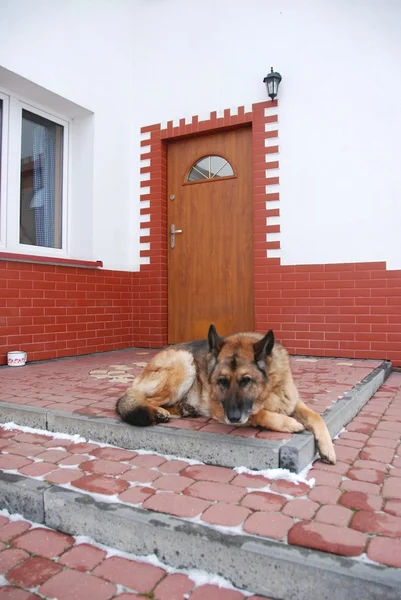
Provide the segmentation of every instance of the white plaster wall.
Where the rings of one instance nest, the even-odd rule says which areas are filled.
[[[400,233],[401,229],[401,79],[399,75],[401,60],[401,1],[395,0],[203,0],[201,4],[184,0],[139,0],[134,27],[135,83],[141,92],[135,99],[135,118],[139,126],[197,114],[207,116],[210,111],[266,100],[262,79],[272,66],[284,76],[279,93],[280,105],[281,256],[284,264],[387,260],[389,267],[401,267]]]
[[[22,94],[51,109],[62,111],[65,117],[72,117],[72,176],[69,201],[69,255],[74,258],[103,260],[106,268],[129,269],[137,267],[139,259],[138,226],[138,202],[134,199],[133,138],[133,49],[132,34],[134,1],[124,0],[0,0],[0,66],[27,80],[13,78],[0,73],[0,86],[10,84]],[[27,79],[41,87],[34,88]]]
[[[281,256],[284,264],[387,260],[390,267],[401,267],[399,236],[401,228],[401,126],[399,66],[401,62],[401,1],[393,0],[205,0],[201,3],[175,0],[0,0],[0,66],[59,96],[50,100],[74,116],[72,140],[75,164],[81,166],[71,188],[70,251],[74,258],[102,259],[107,268],[136,269],[139,264],[139,127],[197,114],[206,118],[211,111],[263,101],[267,98],[262,79],[272,66],[281,72],[280,105]],[[93,163],[93,179],[85,178]]]

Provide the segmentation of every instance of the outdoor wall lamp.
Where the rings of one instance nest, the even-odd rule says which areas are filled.
[[[271,72],[265,77],[263,81],[266,85],[268,95],[273,101],[277,95],[279,85],[281,81],[282,77],[279,72],[274,72],[271,66]]]

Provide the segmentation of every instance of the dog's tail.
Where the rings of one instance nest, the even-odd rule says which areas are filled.
[[[143,427],[153,425],[156,421],[157,409],[144,399],[138,397],[133,389],[129,389],[117,402],[116,407],[116,411],[124,421],[132,425]]]

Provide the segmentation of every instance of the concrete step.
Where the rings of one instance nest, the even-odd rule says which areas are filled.
[[[236,587],[280,599],[309,600],[314,597],[323,600],[361,600],[399,600],[401,596],[401,570],[362,562],[303,548],[281,544],[268,539],[249,535],[238,535],[210,528],[202,524],[117,503],[110,500],[103,502],[87,494],[16,475],[2,473],[0,477],[2,506],[63,533],[76,536],[88,536],[99,543],[137,555],[156,555],[162,562],[178,569],[200,569],[220,575],[233,582]]]
[[[233,428],[213,422],[205,424],[205,419],[174,419],[166,426],[162,425],[146,428],[138,428],[127,425],[116,419],[57,410],[4,402],[0,402],[0,422],[12,421],[17,424],[45,429],[49,431],[76,434],[95,441],[113,444],[122,448],[143,448],[166,454],[177,455],[211,464],[230,467],[243,466],[252,469],[283,468],[297,473],[303,470],[316,456],[315,441],[311,433],[293,434],[259,431],[255,428]],[[322,415],[332,436],[336,436],[341,430],[360,410],[385,381],[391,372],[391,362],[383,361],[365,377],[329,406]],[[214,434],[210,431],[221,431]]]
[[[18,515],[0,512],[0,597],[9,600],[38,600],[45,598],[55,598],[62,600],[145,600],[145,597],[162,600],[269,600],[260,596],[250,598],[246,591],[236,589],[222,578],[198,570],[182,571],[162,563],[154,556],[135,556],[104,545],[99,545],[89,538],[67,535],[24,519]]]

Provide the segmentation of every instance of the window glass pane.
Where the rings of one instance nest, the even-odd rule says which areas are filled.
[[[227,160],[220,156],[211,155],[201,159],[194,164],[191,169],[188,176],[188,181],[193,181],[208,180],[214,178],[233,176],[234,172],[231,166]]]
[[[232,169],[228,161],[221,157],[217,156],[211,156],[211,177],[218,177],[231,176],[234,174]]]
[[[201,173],[202,173],[205,178],[209,178],[210,174],[210,157],[205,157],[197,162],[193,167]]]
[[[188,177],[188,181],[196,181],[204,179],[208,179],[208,175],[205,175],[207,174],[201,172],[197,167],[193,167],[190,172]]]
[[[20,243],[30,245],[57,248],[62,248],[62,194],[63,162],[63,127],[51,121],[27,111],[23,109],[22,114],[21,165],[20,227]]]

